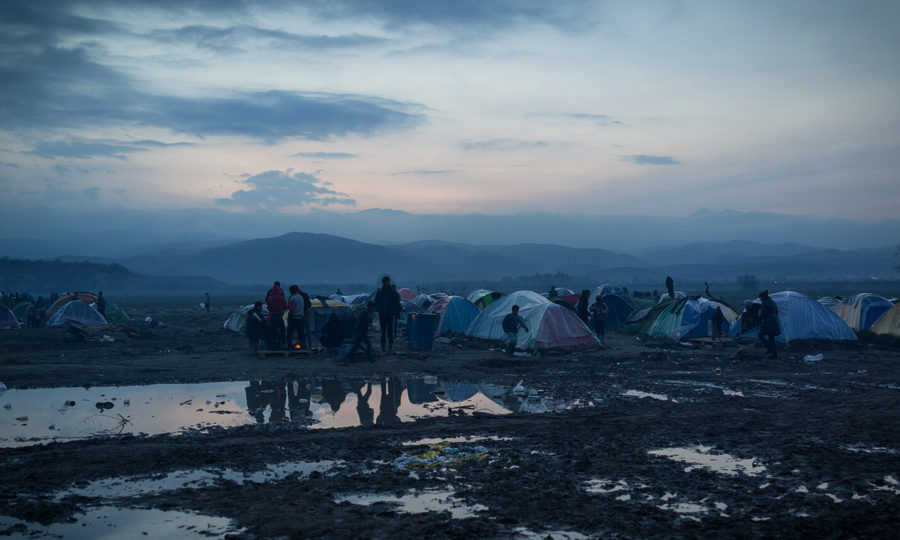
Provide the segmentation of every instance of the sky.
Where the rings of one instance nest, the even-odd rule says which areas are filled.
[[[236,216],[269,214],[278,218],[389,209],[415,214],[510,214],[537,212],[559,215],[688,216],[700,209],[758,212],[856,220],[895,219],[900,201],[900,3],[893,1],[653,1],[397,0],[246,1],[230,0],[44,0],[6,0],[0,4],[0,200],[5,236],[28,236],[23,219],[77,211],[121,216],[152,211],[161,220],[190,211]]]

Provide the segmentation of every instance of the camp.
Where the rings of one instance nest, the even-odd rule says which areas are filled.
[[[550,301],[539,294],[531,291],[517,291],[493,302],[478,315],[469,326],[466,333],[473,336],[490,339],[503,339],[502,320],[511,310],[513,304],[520,307],[519,315],[524,319],[529,331],[525,333],[525,338],[519,341],[518,347],[524,349],[539,349],[572,346],[590,346],[599,345],[599,341],[585,324],[571,311]]]
[[[108,324],[106,319],[96,310],[87,303],[80,300],[71,300],[63,305],[48,321],[47,325],[53,327],[58,327],[65,326],[69,320],[88,326],[100,326]]]
[[[617,330],[624,325],[628,317],[638,306],[634,300],[623,287],[609,284],[605,284],[597,287],[592,290],[589,297],[590,302],[593,303],[597,296],[601,296],[608,309],[604,321],[604,327],[606,331],[610,331]]]
[[[429,307],[428,311],[440,314],[440,318],[437,326],[436,335],[442,335],[453,333],[465,333],[470,323],[479,315],[480,311],[474,304],[464,298],[457,296],[442,297]]]
[[[879,318],[883,314],[892,308],[893,304],[888,300],[880,296],[870,293],[860,293],[844,299],[841,303],[834,305],[831,309],[836,313],[854,330],[862,330],[869,329]]]
[[[784,291],[769,295],[778,306],[778,317],[781,333],[776,339],[781,342],[788,343],[793,340],[800,339],[857,340],[856,335],[843,319],[817,301],[800,293],[789,291]],[[754,327],[742,333],[740,317],[732,325],[729,335],[744,337],[757,338],[758,327]],[[758,299],[753,303],[759,303]]]
[[[892,335],[900,338],[900,301],[889,310],[882,314],[880,318],[868,329],[873,333],[883,335]]]

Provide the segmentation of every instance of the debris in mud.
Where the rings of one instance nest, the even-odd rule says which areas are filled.
[[[394,461],[394,465],[399,468],[416,469],[432,468],[438,466],[457,466],[473,460],[480,460],[488,457],[489,453],[486,447],[479,445],[471,447],[452,447],[449,442],[442,442],[437,444],[430,445],[428,451],[419,455],[397,457]]]

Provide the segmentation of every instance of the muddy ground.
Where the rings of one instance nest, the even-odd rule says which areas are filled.
[[[754,344],[733,343],[709,349],[612,333],[606,347],[531,357],[507,357],[481,340],[456,339],[427,352],[399,351],[371,363],[338,364],[328,356],[260,359],[248,353],[243,338],[221,329],[225,312],[158,314],[168,328],[116,334],[116,341],[76,343],[60,340],[60,329],[0,331],[0,380],[11,388],[124,385],[260,379],[274,381],[327,376],[373,379],[387,375],[433,375],[445,381],[523,385],[559,399],[577,400],[578,406],[547,414],[473,415],[434,418],[383,427],[313,430],[301,424],[263,424],[189,435],[130,436],[0,449],[0,514],[22,520],[3,531],[15,535],[39,534],[45,524],[78,521],[87,508],[113,506],[189,511],[232,519],[231,535],[238,537],[394,538],[399,536],[489,538],[526,537],[762,537],[894,537],[900,522],[900,351],[858,344],[794,343],[775,361],[764,359]],[[262,470],[271,463],[336,461],[328,471],[294,475],[262,483],[210,482],[202,486],[114,498],[58,493],[108,477],[156,477],[184,469]],[[458,437],[492,437],[457,446],[484,445],[488,455],[453,465],[411,470],[394,464],[396,458],[425,452],[426,446],[402,446],[403,442]],[[454,504],[470,513],[455,516],[446,510],[412,514],[391,501],[363,505],[341,500],[341,495],[420,495],[432,491],[452,493]],[[743,467],[729,472],[696,466],[651,453],[658,450],[699,447],[704,454],[746,460]],[[806,363],[803,356],[820,353],[822,361]]]

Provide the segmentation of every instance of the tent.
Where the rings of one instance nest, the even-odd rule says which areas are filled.
[[[310,312],[307,316],[307,331],[313,334],[318,334],[329,318],[332,313],[336,313],[344,326],[345,331],[350,331],[352,320],[352,310],[346,303],[331,299],[317,298],[311,298],[311,304]]]
[[[510,312],[513,305],[518,305],[520,309],[519,314],[525,321],[530,331],[519,330],[524,334],[524,339],[520,338],[517,345],[520,349],[549,348],[572,346],[587,346],[598,345],[599,341],[585,324],[571,311],[550,301],[541,295],[531,291],[517,291],[493,302],[478,315],[469,326],[466,333],[473,336],[491,339],[505,339],[505,334],[502,329],[502,320]]]
[[[829,296],[818,298],[818,302],[826,307],[831,308],[841,302],[841,300],[837,298]]]
[[[246,325],[246,320],[248,312],[253,308],[253,304],[249,304],[240,308],[234,312],[232,314],[223,324],[223,328],[236,332],[244,332]],[[268,312],[264,303],[262,310],[264,315],[268,317]]]
[[[900,337],[900,303],[896,303],[891,309],[887,311],[868,329],[875,334],[890,335]]]
[[[28,307],[34,304],[32,302],[26,301],[22,301],[15,305],[12,310],[18,320],[25,320]]]
[[[20,328],[19,322],[16,316],[11,309],[0,306],[0,329],[13,329]]]
[[[638,307],[636,303],[629,293],[623,288],[616,285],[604,284],[593,289],[590,294],[589,298],[591,305],[595,300],[596,296],[601,295],[608,309],[604,322],[604,329],[607,331],[617,330],[626,323],[628,316]]]
[[[53,327],[61,327],[66,325],[68,321],[73,321],[88,326],[100,326],[108,324],[106,319],[89,304],[80,300],[72,300],[67,302],[48,320],[47,325]]]
[[[397,290],[397,292],[402,300],[410,301],[416,298],[417,294],[413,291],[408,288],[404,287]]]
[[[502,293],[491,291],[484,289],[479,289],[470,293],[466,298],[480,309],[484,309],[493,302],[503,297]]]
[[[836,313],[854,330],[860,330],[869,329],[882,315],[893,307],[892,303],[883,297],[870,293],[860,293],[844,299],[841,303],[832,306],[832,310]]]
[[[96,302],[97,296],[92,293],[86,292],[76,292],[72,293],[67,293],[56,300],[48,309],[46,315],[49,320],[56,312],[68,303],[77,300],[90,304]]]
[[[775,340],[788,344],[791,340],[802,339],[857,340],[856,335],[846,322],[835,313],[811,298],[799,293],[791,291],[783,291],[769,295],[775,302],[778,308],[778,317],[781,333]],[[732,325],[730,335],[753,338],[757,338],[758,326],[741,333],[741,322],[739,317]],[[760,303],[757,298],[753,303]]]
[[[433,305],[429,307],[428,311],[440,314],[440,318],[436,330],[436,335],[442,335],[450,333],[465,333],[470,323],[479,315],[480,311],[475,305],[466,299],[458,296],[449,296],[438,299]]]
[[[661,303],[666,300],[670,299],[668,292],[661,294],[657,303]],[[681,291],[675,291],[675,298],[678,299],[686,298],[687,296],[685,292]]]
[[[728,306],[719,302],[700,297],[679,299],[673,302],[667,308],[662,310],[647,330],[647,334],[654,337],[667,337],[677,340],[682,340],[695,337],[705,337],[710,335],[710,328],[709,324],[717,307],[721,308],[725,318],[724,330],[728,330],[730,326],[739,316]]]

